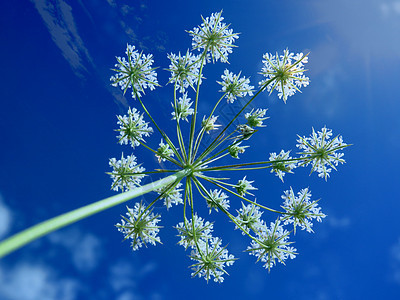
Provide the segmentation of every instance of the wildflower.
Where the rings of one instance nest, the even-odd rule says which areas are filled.
[[[133,148],[140,145],[140,142],[144,140],[143,136],[148,137],[153,131],[152,127],[149,127],[147,122],[143,121],[143,115],[140,115],[136,109],[137,108],[128,108],[128,115],[121,116],[117,116],[118,119],[117,124],[121,127],[115,131],[120,131],[117,137],[121,145],[130,143]]]
[[[181,56],[180,51],[178,55],[173,54],[169,54],[168,57],[170,59],[171,63],[167,70],[171,72],[171,76],[168,83],[172,82],[176,82],[180,89],[178,90],[182,93],[190,86],[195,90],[194,84],[198,81],[200,64],[199,56],[192,54],[188,49],[185,56]],[[200,81],[201,84],[201,78]]]
[[[213,224],[208,221],[207,220],[204,224],[204,220],[196,215],[194,215],[194,221],[192,224],[192,220],[184,222],[180,222],[175,228],[177,229],[179,233],[178,235],[181,239],[178,243],[187,249],[188,247],[195,248],[197,243],[201,240],[206,240],[212,237],[211,233],[213,230]]]
[[[275,223],[271,222],[270,227],[264,226],[263,229],[258,232],[257,240],[252,240],[250,245],[246,250],[250,255],[254,255],[258,257],[257,262],[260,261],[265,262],[264,267],[270,271],[270,268],[276,264],[276,260],[284,264],[284,261],[288,258],[294,259],[297,253],[295,253],[296,249],[288,246],[294,242],[288,242],[290,232],[286,230],[280,225],[280,221],[278,219]]]
[[[264,65],[260,74],[264,75],[265,79],[259,82],[259,86],[263,86],[270,81],[273,80],[267,87],[267,91],[271,93],[275,88],[278,92],[278,97],[286,103],[287,98],[293,95],[296,91],[300,91],[300,87],[304,86],[305,88],[309,83],[309,78],[304,76],[303,72],[306,71],[303,67],[308,61],[308,57],[302,53],[299,53],[295,55],[286,49],[283,55],[278,56],[278,54],[274,55],[267,53],[263,55],[263,63]]]
[[[212,130],[214,130],[218,129],[221,125],[217,124],[215,124],[216,120],[217,120],[218,116],[211,116],[210,118],[206,119],[205,120],[205,116],[204,115],[201,125],[206,133],[208,133]]]
[[[207,204],[209,208],[209,212],[210,214],[213,207],[216,211],[218,211],[218,208],[222,207],[223,209],[228,210],[230,206],[229,204],[229,200],[227,200],[228,196],[221,190],[216,189],[212,191],[210,191],[209,195],[206,199]]]
[[[145,206],[141,203],[135,203],[134,209],[127,207],[128,211],[126,214],[129,217],[122,216],[121,223],[117,223],[116,226],[120,232],[124,233],[125,239],[123,240],[129,239],[133,240],[131,245],[134,251],[139,249],[144,244],[146,247],[148,243],[156,246],[156,242],[161,243],[160,239],[157,235],[159,230],[163,226],[157,226],[157,224],[160,220],[160,215],[154,215],[151,210],[147,210]]]
[[[237,143],[235,143],[230,146],[229,146],[228,150],[230,155],[234,158],[235,158],[239,159],[238,154],[241,154],[245,152],[245,148],[247,148],[250,146],[240,146],[241,142]]]
[[[195,110],[191,108],[192,102],[189,101],[192,99],[187,97],[187,93],[184,93],[182,97],[179,97],[176,109],[173,110],[175,111],[171,113],[173,117],[173,120],[177,119],[178,121],[181,119],[188,121],[187,117],[193,114]],[[174,105],[172,102],[172,106],[174,107]]]
[[[267,109],[258,109],[254,112],[253,113],[254,109],[253,108],[250,112],[245,114],[245,118],[247,119],[247,124],[251,127],[253,128],[258,127],[265,127],[265,125],[263,125],[263,121],[269,118],[270,117],[264,117],[267,111]]]
[[[248,176],[246,176],[241,180],[239,180],[237,185],[235,186],[238,194],[241,196],[245,195],[247,193],[251,195],[253,195],[247,191],[250,190],[258,190],[250,184],[254,182],[255,181],[247,181],[246,178]]]
[[[339,135],[332,139],[330,139],[333,131],[324,127],[316,133],[312,128],[312,135],[309,137],[299,137],[297,147],[304,152],[300,152],[303,162],[298,165],[303,166],[308,166],[311,162],[312,168],[311,173],[315,170],[320,178],[324,177],[326,181],[331,171],[331,167],[336,170],[336,167],[339,163],[344,164],[346,160],[342,159],[344,153],[336,152],[348,146],[350,146],[343,142],[342,136]]]
[[[229,275],[224,269],[225,266],[229,266],[233,264],[235,260],[236,260],[232,254],[228,254],[226,247],[221,247],[221,239],[213,237],[209,240],[199,243],[199,247],[193,250],[190,257],[193,260],[197,262],[190,266],[193,270],[192,277],[198,276],[199,277],[203,277],[208,282],[211,277],[214,277],[214,281],[217,282],[222,283],[224,279],[222,276],[225,274]]]
[[[117,72],[117,75],[111,76],[112,86],[116,87],[120,86],[124,93],[124,95],[128,88],[132,88],[132,97],[135,98],[140,97],[142,92],[144,94],[144,89],[149,88],[150,90],[154,90],[155,86],[159,86],[157,79],[157,75],[154,68],[151,67],[154,61],[152,54],[146,55],[135,50],[135,46],[128,44],[125,53],[128,60],[123,57],[116,57],[118,62],[113,70]]]
[[[251,230],[255,232],[257,232],[264,226],[265,226],[263,221],[261,220],[262,212],[260,212],[259,207],[253,204],[249,204],[245,206],[242,201],[242,206],[243,207],[238,210],[237,211],[238,215],[235,219],[235,223],[236,223],[235,229],[241,228],[243,231],[242,232],[243,236]]]
[[[140,186],[141,180],[145,175],[141,174],[134,174],[137,173],[142,173],[146,169],[137,164],[135,155],[127,156],[125,159],[122,152],[121,159],[117,161],[114,157],[110,159],[109,164],[113,169],[110,175],[113,180],[112,189],[116,191],[120,189],[122,191],[132,189],[136,187]]]
[[[281,198],[285,200],[282,207],[286,211],[284,215],[281,219],[284,221],[284,225],[293,224],[294,228],[294,233],[296,233],[296,226],[300,226],[302,230],[306,229],[307,232],[314,232],[311,228],[313,224],[311,219],[315,219],[319,222],[327,216],[321,212],[321,208],[317,204],[318,200],[311,202],[310,200],[311,196],[311,192],[308,191],[308,188],[303,189],[295,196],[292,188],[289,190],[285,191]]]
[[[163,195],[159,198],[164,199],[164,204],[167,208],[168,209],[172,207],[172,204],[178,205],[179,204],[183,204],[182,193],[181,195],[182,189],[179,188],[182,186],[182,183],[178,183],[175,187],[171,188],[170,186],[156,190],[161,195]]]
[[[256,131],[256,130],[245,124],[242,124],[237,126],[237,130],[240,131],[241,135],[240,139],[248,140]]]
[[[228,102],[232,103],[239,97],[245,97],[246,95],[253,96],[253,88],[255,87],[249,85],[250,81],[244,77],[240,78],[241,71],[237,76],[230,72],[225,68],[224,73],[221,77],[223,81],[218,83],[222,86],[222,92],[226,93],[226,97]]]
[[[228,29],[229,26],[222,22],[224,19],[221,15],[223,11],[213,14],[205,19],[202,16],[203,23],[199,27],[195,27],[192,31],[187,31],[192,37],[192,43],[193,49],[204,49],[205,55],[207,55],[207,61],[210,61],[210,56],[211,56],[213,63],[219,59],[223,62],[228,62],[228,54],[232,52],[233,43],[238,37],[238,33],[233,33],[233,29]]]
[[[160,141],[159,147],[157,151],[156,157],[158,158],[159,163],[166,160],[166,157],[170,157],[175,155],[174,154],[172,150],[169,146],[168,144],[164,144],[162,140]]]
[[[296,168],[296,162],[294,161],[287,161],[293,158],[290,155],[289,157],[290,151],[284,152],[286,151],[282,150],[281,151],[278,155],[274,152],[275,153],[270,153],[269,161],[273,162],[272,163],[271,173],[275,172],[275,175],[279,177],[283,183],[283,176],[287,173],[293,173],[293,171],[292,170]]]

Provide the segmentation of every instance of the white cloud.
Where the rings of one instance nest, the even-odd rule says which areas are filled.
[[[8,233],[11,226],[12,217],[10,209],[5,205],[4,200],[1,194],[0,195],[0,238],[3,238]]]
[[[83,233],[76,229],[68,229],[62,231],[56,232],[52,234],[48,237],[50,241],[54,244],[62,246],[66,248],[71,254],[71,259],[76,269],[82,272],[91,272],[97,267],[102,256],[102,248],[100,239],[92,234],[88,233]]]
[[[77,76],[82,77],[87,70],[85,66],[86,62],[93,62],[78,32],[74,19],[71,6],[61,0],[45,1],[47,0],[31,0],[34,4],[48,29],[51,36],[56,45],[59,47],[64,57],[68,62]]]
[[[393,271],[392,274],[392,278],[396,283],[400,284],[400,239],[399,237],[397,243],[393,245],[390,249],[391,266]]]
[[[70,300],[75,299],[79,289],[79,284],[76,280],[68,278],[57,278],[56,274],[51,268],[41,265],[32,265],[24,262],[19,264],[12,268],[6,268],[0,267],[0,298],[6,300],[18,300],[22,299],[27,300],[51,300],[55,299],[60,300]]]
[[[351,219],[347,217],[337,218],[333,216],[329,216],[328,214],[327,220],[329,225],[334,228],[347,228],[349,227],[351,222],[350,220]]]

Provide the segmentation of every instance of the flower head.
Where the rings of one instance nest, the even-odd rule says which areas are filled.
[[[283,99],[285,103],[288,97],[293,95],[296,91],[300,91],[300,87],[307,86],[309,83],[309,78],[302,73],[307,70],[303,69],[304,64],[308,62],[307,55],[290,53],[288,49],[285,49],[283,55],[274,55],[267,53],[263,55],[263,63],[264,65],[260,73],[265,76],[265,79],[259,82],[259,86],[263,86],[270,81],[271,81],[267,88],[270,93],[270,95],[275,88],[278,92],[278,97]]]
[[[157,75],[154,68],[152,68],[153,61],[153,55],[151,54],[146,55],[135,50],[135,46],[127,44],[126,53],[127,61],[125,57],[116,57],[118,62],[113,70],[117,72],[114,76],[111,76],[110,80],[115,87],[120,86],[124,93],[126,92],[128,88],[132,88],[132,97],[135,98],[140,97],[141,93],[144,93],[144,89],[149,88],[150,90],[154,90],[155,86],[159,86],[157,79]]]
[[[130,143],[133,148],[140,145],[140,142],[144,142],[143,136],[148,137],[153,131],[152,127],[149,127],[147,122],[143,121],[143,115],[144,114],[140,115],[136,108],[128,108],[128,115],[121,116],[117,116],[118,119],[117,124],[121,127],[115,131],[119,132],[118,138],[121,145]]]
[[[293,158],[290,155],[290,151],[284,152],[286,151],[282,150],[281,151],[278,155],[274,152],[275,153],[270,153],[270,155],[269,159],[272,163],[271,173],[275,173],[275,175],[279,177],[283,183],[283,178],[286,172],[287,173],[293,173],[293,169],[297,167],[296,162],[292,161],[285,161]]]
[[[244,236],[246,231],[248,234],[250,230],[257,232],[264,226],[264,222],[261,218],[261,217],[263,213],[259,211],[259,207],[253,204],[249,204],[245,206],[242,201],[242,206],[243,207],[238,210],[237,211],[238,215],[235,219],[235,223],[236,223],[235,229],[239,229],[239,228],[245,231],[245,232],[241,231]]]
[[[117,161],[114,157],[110,159],[109,164],[113,169],[110,175],[113,180],[112,189],[116,191],[120,189],[122,191],[132,189],[136,187],[140,186],[141,179],[146,175],[140,174],[135,173],[142,173],[146,169],[137,164],[135,155],[127,156],[125,159],[122,152],[121,159]]]
[[[245,77],[240,78],[241,71],[238,75],[235,75],[231,72],[225,68],[224,73],[221,77],[223,81],[218,83],[223,86],[222,87],[221,91],[226,93],[226,97],[228,102],[232,103],[239,97],[245,97],[246,95],[253,96],[253,91],[254,87],[249,85],[250,80]]]
[[[289,190],[285,191],[281,198],[285,200],[282,207],[287,212],[280,218],[284,221],[284,225],[293,224],[294,228],[294,232],[296,232],[296,226],[300,226],[302,230],[306,230],[308,232],[313,232],[312,228],[312,220],[315,219],[319,222],[327,216],[321,212],[321,208],[317,204],[318,200],[311,202],[310,200],[311,196],[311,192],[309,192],[308,188],[302,190],[295,196],[292,188]]]
[[[212,209],[213,207],[217,212],[220,207],[221,207],[226,210],[228,210],[230,206],[229,203],[228,196],[221,190],[215,189],[212,191],[210,191],[209,195],[206,199],[207,205],[209,208],[209,213],[211,213]]]
[[[193,220],[179,223],[175,228],[179,231],[178,236],[182,239],[177,243],[181,245],[186,249],[189,247],[196,248],[196,243],[199,243],[200,239],[204,241],[212,237],[211,233],[213,230],[213,224],[208,221],[204,222],[204,220],[196,215],[194,215],[194,223]]]
[[[256,111],[255,112],[253,108],[250,112],[245,114],[245,118],[247,119],[247,124],[251,127],[253,128],[258,127],[265,127],[265,125],[263,125],[263,121],[269,118],[270,117],[264,117],[267,111],[267,109],[256,109]]]
[[[243,179],[239,180],[236,186],[235,186],[237,193],[241,196],[248,194],[253,195],[249,192],[247,191],[251,190],[257,190],[257,188],[253,187],[252,184],[255,181],[250,181],[246,180],[247,175]]]
[[[237,130],[239,131],[241,135],[240,138],[246,140],[248,140],[256,131],[256,130],[246,124],[241,124],[237,126]]]
[[[213,115],[209,118],[206,119],[206,118],[204,115],[201,125],[206,133],[208,134],[211,130],[215,130],[219,128],[221,125],[215,123],[218,117]]]
[[[161,140],[160,144],[159,142],[159,147],[157,150],[157,152],[156,157],[157,157],[159,162],[164,161],[166,160],[166,156],[167,157],[175,156],[174,155],[172,148],[171,150],[168,144],[163,144],[165,143]]]
[[[235,143],[230,146],[229,145],[228,151],[230,155],[234,158],[239,159],[238,154],[241,154],[245,152],[245,148],[247,148],[250,146],[240,146],[241,142],[237,143],[235,141]]]
[[[191,108],[192,102],[189,101],[192,99],[187,97],[187,93],[184,93],[182,97],[179,97],[177,104],[177,106],[175,109],[173,102],[172,105],[174,107],[174,111],[171,113],[173,117],[173,120],[177,119],[178,121],[181,119],[188,121],[187,117],[193,114],[195,109]]]
[[[332,132],[333,131],[324,127],[316,133],[312,128],[312,135],[309,137],[299,137],[297,147],[303,152],[300,152],[302,161],[299,165],[302,166],[312,165],[311,173],[315,170],[318,174],[318,176],[327,179],[332,168],[336,170],[336,165],[345,163],[345,160],[341,158],[345,155],[338,151],[348,146],[347,144],[343,142],[342,136],[339,135],[332,139],[331,140]]]
[[[129,217],[122,216],[121,223],[117,223],[116,226],[120,232],[124,233],[125,239],[132,239],[132,245],[133,250],[138,250],[144,244],[146,247],[146,243],[156,245],[156,242],[161,243],[160,239],[157,235],[161,226],[157,226],[157,224],[160,220],[160,215],[154,215],[151,210],[146,209],[145,204],[144,206],[141,201],[140,203],[135,203],[134,209],[127,207],[128,211],[126,214]]]
[[[193,270],[192,277],[198,276],[199,277],[203,277],[208,282],[211,277],[214,277],[214,281],[217,282],[222,283],[224,279],[222,276],[225,274],[228,274],[224,269],[225,266],[229,266],[233,264],[235,260],[236,260],[232,254],[228,254],[226,247],[221,247],[221,239],[214,237],[206,240],[199,243],[198,248],[193,249],[190,258],[197,262],[190,266]]]
[[[290,232],[284,229],[280,224],[279,219],[275,223],[271,222],[270,227],[264,226],[258,233],[257,240],[252,240],[250,245],[246,251],[248,251],[250,255],[254,255],[258,257],[257,261],[265,262],[264,267],[270,271],[270,268],[276,264],[276,260],[284,264],[284,261],[288,258],[294,259],[297,253],[295,253],[296,249],[287,245],[294,243],[288,241],[289,236]]]
[[[164,204],[167,208],[168,209],[172,207],[172,204],[176,205],[181,204],[183,204],[182,193],[181,195],[182,189],[179,188],[182,186],[182,183],[179,183],[172,188],[169,186],[157,190],[157,192],[161,195],[160,199],[164,199]]]
[[[213,62],[217,61],[219,59],[223,62],[228,62],[228,54],[232,52],[233,43],[238,37],[238,33],[233,33],[233,29],[228,29],[229,25],[222,22],[224,19],[221,15],[223,11],[211,14],[211,16],[204,19],[202,16],[203,23],[199,27],[195,27],[192,31],[187,32],[193,37],[192,43],[193,49],[203,49],[206,53],[208,62],[210,60],[210,55]]]
[[[180,51],[178,55],[173,54],[169,54],[168,57],[170,59],[171,63],[167,70],[171,72],[171,76],[168,83],[172,82],[176,82],[179,87],[182,94],[189,86],[195,89],[194,85],[198,80],[199,75],[200,61],[199,56],[192,54],[188,49],[185,56],[181,56]],[[200,81],[201,84],[201,78]]]

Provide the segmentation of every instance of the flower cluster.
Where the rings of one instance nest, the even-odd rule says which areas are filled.
[[[290,155],[290,151],[285,152],[284,150],[280,150],[282,151],[277,155],[275,152],[270,154],[269,160],[272,162],[271,173],[275,173],[281,180],[283,183],[283,178],[286,172],[287,173],[293,173],[292,169],[295,169],[297,165],[295,161],[292,161],[292,157]]]
[[[218,83],[223,86],[222,87],[221,91],[226,93],[226,97],[228,102],[232,103],[239,97],[245,97],[246,95],[253,96],[254,87],[249,85],[250,80],[245,77],[240,78],[241,72],[237,75],[235,75],[231,72],[229,70],[225,69],[224,73],[221,77],[223,81]]]
[[[190,101],[191,99],[187,97],[187,93],[184,93],[182,97],[179,97],[177,104],[177,105],[172,104],[172,106],[176,109],[171,113],[174,121],[175,119],[178,121],[182,119],[186,121],[188,121],[187,117],[193,114],[195,109],[191,108],[192,102]]]
[[[128,156],[124,159],[123,152],[119,161],[114,158],[110,158],[109,164],[113,169],[110,175],[113,180],[112,187],[113,190],[118,191],[119,189],[122,191],[132,189],[136,187],[140,186],[141,180],[145,175],[142,174],[146,169],[137,164],[135,155]]]
[[[148,243],[156,246],[156,242],[161,243],[160,239],[157,235],[161,226],[156,225],[160,220],[160,215],[154,215],[151,210],[145,207],[142,203],[136,203],[133,209],[128,207],[127,217],[123,216],[121,222],[116,224],[118,231],[122,232],[126,239],[132,239],[131,245],[134,250],[138,250],[144,243],[145,247]]]

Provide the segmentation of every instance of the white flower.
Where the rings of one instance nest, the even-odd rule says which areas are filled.
[[[175,187],[171,189],[169,186],[159,189],[155,190],[161,195],[160,199],[164,199],[164,204],[167,208],[168,210],[174,203],[174,205],[183,204],[183,201],[180,187],[182,186],[182,183],[178,183]]]
[[[237,130],[240,131],[241,135],[239,138],[241,139],[248,140],[256,131],[256,130],[246,124],[241,124],[237,126]]]
[[[215,282],[222,283],[224,279],[222,276],[225,274],[229,275],[224,269],[225,266],[229,266],[233,264],[235,260],[236,260],[232,254],[228,254],[226,247],[221,247],[221,239],[217,238],[212,238],[208,240],[199,243],[199,247],[192,250],[190,257],[193,260],[197,262],[190,266],[193,270],[192,277],[198,276],[199,277],[203,277],[208,282],[213,276]]]
[[[189,101],[192,99],[187,97],[187,93],[184,93],[182,97],[179,97],[176,109],[175,108],[173,102],[172,105],[174,107],[174,111],[171,113],[173,117],[172,119],[178,119],[178,121],[181,119],[188,121],[187,117],[193,114],[195,110],[191,108],[192,102]]]
[[[230,155],[234,158],[239,159],[238,154],[241,154],[245,152],[245,148],[247,148],[250,146],[240,146],[241,142],[237,143],[235,141],[235,143],[230,146],[229,145],[228,151]]]
[[[127,156],[125,159],[122,152],[121,159],[117,161],[114,157],[110,159],[109,164],[113,169],[110,175],[113,180],[112,189],[116,191],[120,189],[122,191],[132,189],[140,186],[141,179],[146,175],[140,174],[134,174],[137,173],[142,173],[146,169],[137,164],[135,155]]]
[[[204,220],[196,215],[194,215],[194,222],[186,220],[186,222],[181,222],[175,227],[179,232],[178,236],[182,239],[177,243],[181,245],[186,249],[189,247],[196,248],[196,243],[199,243],[200,239],[204,241],[212,237],[211,233],[213,230],[213,224],[207,221],[204,224]]]
[[[253,108],[250,112],[245,114],[245,117],[249,126],[253,128],[258,127],[265,127],[265,125],[263,125],[263,121],[269,118],[270,117],[264,117],[267,111],[267,109],[256,109],[256,111],[255,112]]]
[[[265,262],[264,267],[270,271],[270,268],[276,264],[276,260],[284,264],[284,261],[288,258],[294,259],[297,253],[295,253],[296,249],[287,245],[294,243],[288,241],[289,236],[290,232],[284,229],[280,224],[279,219],[275,223],[271,222],[270,227],[264,226],[258,233],[257,240],[252,240],[250,245],[247,249],[250,255],[254,255],[258,257],[257,261]]]
[[[247,190],[258,190],[250,184],[254,182],[255,181],[250,181],[246,180],[247,175],[241,181],[240,179],[235,187],[237,192],[240,196],[247,194],[253,195]]]
[[[226,210],[228,210],[230,206],[229,204],[229,200],[227,200],[228,196],[221,190],[215,189],[212,191],[210,190],[209,196],[206,197],[207,206],[209,207],[209,212],[210,214],[213,207],[217,212],[220,207],[221,207]]]
[[[204,49],[207,53],[207,61],[210,61],[210,55],[213,62],[217,61],[219,59],[223,62],[228,62],[228,54],[232,52],[233,43],[238,37],[238,33],[233,33],[233,29],[228,29],[229,25],[222,22],[224,18],[220,15],[223,13],[221,12],[212,14],[210,17],[204,19],[202,16],[203,23],[199,27],[195,27],[192,31],[187,31],[193,38],[192,43],[193,49]]]
[[[267,53],[263,55],[264,60],[262,61],[264,65],[260,73],[265,76],[265,79],[259,82],[259,86],[264,86],[267,82],[271,81],[266,90],[271,93],[275,88],[278,92],[278,97],[283,99],[285,103],[288,97],[293,95],[296,91],[300,91],[300,87],[306,87],[309,83],[309,78],[304,76],[303,72],[306,71],[303,67],[308,61],[308,57],[302,53],[295,54],[291,53],[286,48],[283,55],[274,55]]]
[[[135,50],[135,46],[128,44],[125,54],[127,55],[127,60],[123,57],[116,57],[118,62],[113,70],[118,73],[111,77],[110,80],[115,87],[120,86],[124,93],[126,92],[128,88],[132,88],[132,97],[135,98],[140,97],[142,92],[144,94],[144,89],[148,88],[153,91],[157,85],[158,87],[157,75],[152,66],[153,62],[153,55],[151,54],[146,55]]]
[[[294,228],[294,232],[296,233],[296,226],[300,226],[302,230],[306,230],[308,232],[313,232],[312,228],[312,220],[315,219],[319,222],[327,216],[321,212],[321,208],[317,204],[318,200],[311,202],[310,199],[312,195],[308,190],[308,188],[303,189],[295,196],[291,187],[290,190],[285,191],[281,198],[285,200],[282,207],[287,212],[280,218],[284,221],[284,225],[293,224]]]
[[[219,128],[222,125],[216,124],[215,125],[216,119],[217,121],[218,116],[211,116],[210,118],[206,119],[206,118],[204,115],[201,125],[206,133],[208,134],[211,130],[215,130]]]
[[[160,239],[157,235],[161,226],[157,226],[157,224],[160,220],[160,215],[154,215],[151,210],[146,210],[146,206],[141,203],[135,203],[134,209],[127,207],[128,211],[126,214],[129,217],[122,216],[121,223],[116,224],[117,229],[124,234],[125,238],[124,240],[128,239],[132,239],[132,245],[133,250],[138,250],[144,244],[146,247],[148,243],[156,246],[156,242],[161,243]]]
[[[283,177],[287,171],[288,174],[289,173],[293,173],[292,169],[295,169],[297,165],[295,161],[286,161],[284,160],[289,160],[293,158],[290,156],[290,151],[284,152],[286,151],[282,150],[281,151],[278,155],[274,152],[275,153],[270,153],[269,161],[272,162],[271,174],[275,172],[275,175],[279,177],[283,183]]]
[[[176,82],[177,86],[179,86],[179,90],[182,94],[190,85],[195,90],[194,84],[196,84],[199,78],[200,57],[193,54],[187,50],[186,55],[181,56],[180,51],[178,55],[173,54],[169,54],[168,57],[170,59],[171,63],[167,70],[171,72],[171,76],[168,83],[172,82]],[[200,79],[200,85],[201,83],[201,77]]]
[[[143,115],[144,114],[140,115],[136,108],[128,108],[128,115],[121,116],[117,116],[118,120],[117,123],[121,128],[116,130],[120,134],[116,137],[119,139],[119,143],[122,145],[130,143],[133,148],[140,145],[140,141],[144,142],[143,136],[148,137],[153,131],[152,127],[149,127],[147,122],[143,121]]]
[[[264,226],[264,222],[261,219],[263,212],[260,212],[259,207],[253,204],[249,204],[245,206],[242,201],[242,208],[239,209],[239,212],[237,209],[238,216],[234,218],[237,224],[234,229],[241,229],[245,231],[245,232],[241,231],[244,236],[246,231],[248,234],[250,230],[257,232],[261,229],[260,228]]]
[[[155,154],[158,159],[159,163],[166,160],[166,157],[170,157],[175,155],[174,154],[172,150],[169,146],[168,144],[164,144],[162,140],[161,139],[158,150],[157,149],[157,154]]]
[[[246,95],[253,96],[253,92],[254,86],[249,86],[250,80],[244,77],[240,78],[241,71],[238,75],[235,75],[231,72],[225,68],[224,73],[221,77],[223,81],[218,83],[222,86],[222,92],[226,93],[226,97],[228,102],[232,103],[239,97],[245,97]]]
[[[337,151],[349,146],[343,142],[342,136],[339,135],[332,139],[330,139],[333,131],[324,127],[316,133],[312,128],[312,135],[309,137],[299,137],[297,147],[304,152],[299,152],[303,162],[298,165],[301,166],[306,166],[311,163],[312,167],[311,174],[313,171],[317,172],[319,177],[325,178],[326,181],[331,171],[331,167],[336,170],[336,165],[345,163],[345,160],[341,158],[345,155]]]

